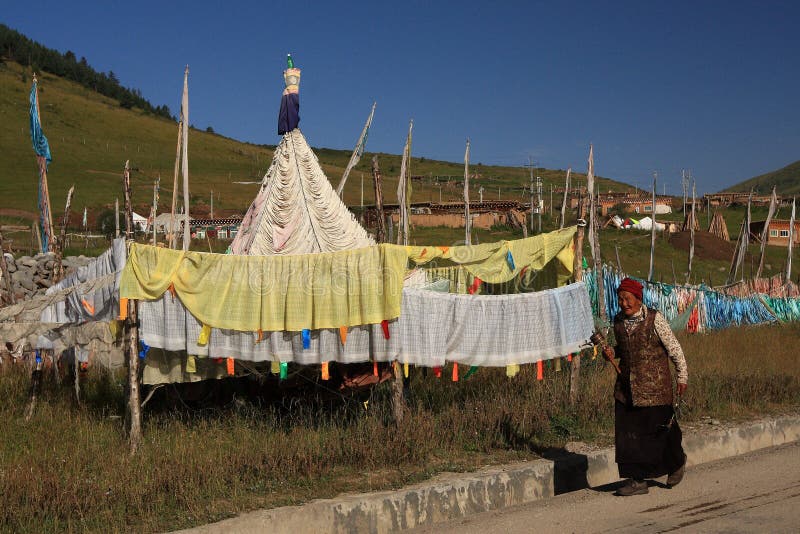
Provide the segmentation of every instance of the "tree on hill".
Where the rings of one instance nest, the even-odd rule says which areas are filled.
[[[105,96],[118,100],[123,108],[136,107],[154,115],[174,120],[167,106],[154,106],[142,96],[138,89],[130,89],[121,85],[116,75],[111,70],[107,74],[93,70],[84,56],[78,61],[74,52],[69,50],[63,54],[56,50],[47,48],[5,25],[0,23],[0,59],[6,58],[31,68],[36,72],[42,70],[78,83]]]

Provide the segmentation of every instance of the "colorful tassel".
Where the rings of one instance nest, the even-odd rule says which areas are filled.
[[[438,248],[441,250],[444,255],[445,255],[448,253],[449,249],[449,247],[447,246],[439,246]]]
[[[120,298],[120,303],[119,320],[126,320],[128,316],[128,309],[129,299],[125,298]]]
[[[339,326],[339,331],[341,342],[343,346],[346,344],[346,340],[348,335],[348,327],[346,326]]]
[[[519,275],[520,278],[524,277],[524,276],[527,271],[529,267],[527,265],[523,267],[520,272]]]
[[[452,381],[454,382],[459,382],[458,364],[454,362],[453,364],[452,373]]]
[[[197,345],[202,346],[206,346],[210,338],[211,332],[211,328],[209,325],[203,324],[197,341]]]
[[[140,359],[144,359],[149,351],[151,347],[144,342],[144,341],[140,339],[139,341],[141,348],[138,353],[138,355]]]
[[[507,377],[512,378],[517,375],[520,369],[520,368],[519,364],[510,364],[506,366],[506,373]]]
[[[189,355],[187,356],[186,365],[186,373],[196,373],[196,357],[193,355]]]
[[[81,302],[85,310],[92,316],[94,316],[95,312],[95,307],[84,298],[81,298]]]
[[[515,271],[516,270],[514,261],[513,256],[510,250],[508,250],[506,256],[506,260],[511,271]]]
[[[170,283],[169,288],[168,286],[168,291],[171,295],[173,299],[176,297],[176,291],[173,283]]]
[[[573,354],[571,353],[570,352],[567,356],[567,361],[571,363],[573,359]]]
[[[424,248],[421,253],[420,255],[420,259],[421,258],[425,256],[427,252],[427,248]]]
[[[306,350],[310,349],[311,338],[310,331],[309,329],[303,329],[302,332],[302,345],[304,350]]]
[[[404,363],[403,366],[403,374],[404,378],[408,378],[409,376],[409,365],[408,363]]]
[[[373,360],[373,375],[377,377],[378,375],[379,377],[378,366],[378,362],[375,360]]]
[[[479,277],[475,277],[472,284],[468,289],[469,294],[474,294],[479,288],[482,282],[480,278]]]
[[[288,362],[280,362],[280,380],[284,380],[288,378]]]
[[[258,329],[257,334],[256,343],[260,343],[264,339],[263,335],[263,331],[262,329]]]
[[[226,364],[227,374],[232,377],[235,373],[235,363],[234,359],[230,357],[226,359]]]
[[[382,321],[381,322],[381,326],[383,333],[385,339],[390,339],[388,320],[384,320]]]
[[[469,378],[478,371],[478,366],[470,366],[470,367],[467,372],[464,376],[463,379],[465,380]]]
[[[560,372],[561,370],[561,358],[556,358],[554,361],[555,370],[556,372]]]
[[[321,366],[321,379],[325,381],[329,380],[330,377],[329,372],[329,366],[328,362],[323,362]]]
[[[271,364],[270,370],[271,374],[279,374],[280,372],[280,362],[278,361],[272,361]]]
[[[437,378],[441,378],[442,374],[442,367],[437,366],[433,368],[434,376]]]
[[[537,368],[537,380],[543,380],[543,375],[544,367],[543,362],[544,361],[540,360],[536,362]]]

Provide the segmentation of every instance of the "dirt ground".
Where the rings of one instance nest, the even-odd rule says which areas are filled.
[[[725,241],[708,232],[702,231],[695,231],[695,258],[706,260],[730,261],[736,246],[735,241]],[[677,249],[688,252],[690,244],[690,232],[686,231],[672,234],[669,241],[672,246]]]

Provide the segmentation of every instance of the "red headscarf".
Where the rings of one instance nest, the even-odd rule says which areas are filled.
[[[617,292],[626,291],[630,293],[634,296],[641,302],[643,298],[643,286],[638,282],[630,278],[624,278],[621,282]]]

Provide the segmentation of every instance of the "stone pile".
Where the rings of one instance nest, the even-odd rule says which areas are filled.
[[[51,253],[45,254],[38,254],[32,257],[26,255],[15,259],[10,253],[4,253],[12,285],[17,300],[27,299],[40,294],[44,294],[47,289],[53,285],[53,273],[55,265],[55,255]],[[82,256],[64,258],[62,264],[66,275],[78,268],[87,265],[93,258]],[[3,281],[0,287],[5,289],[5,282]]]

